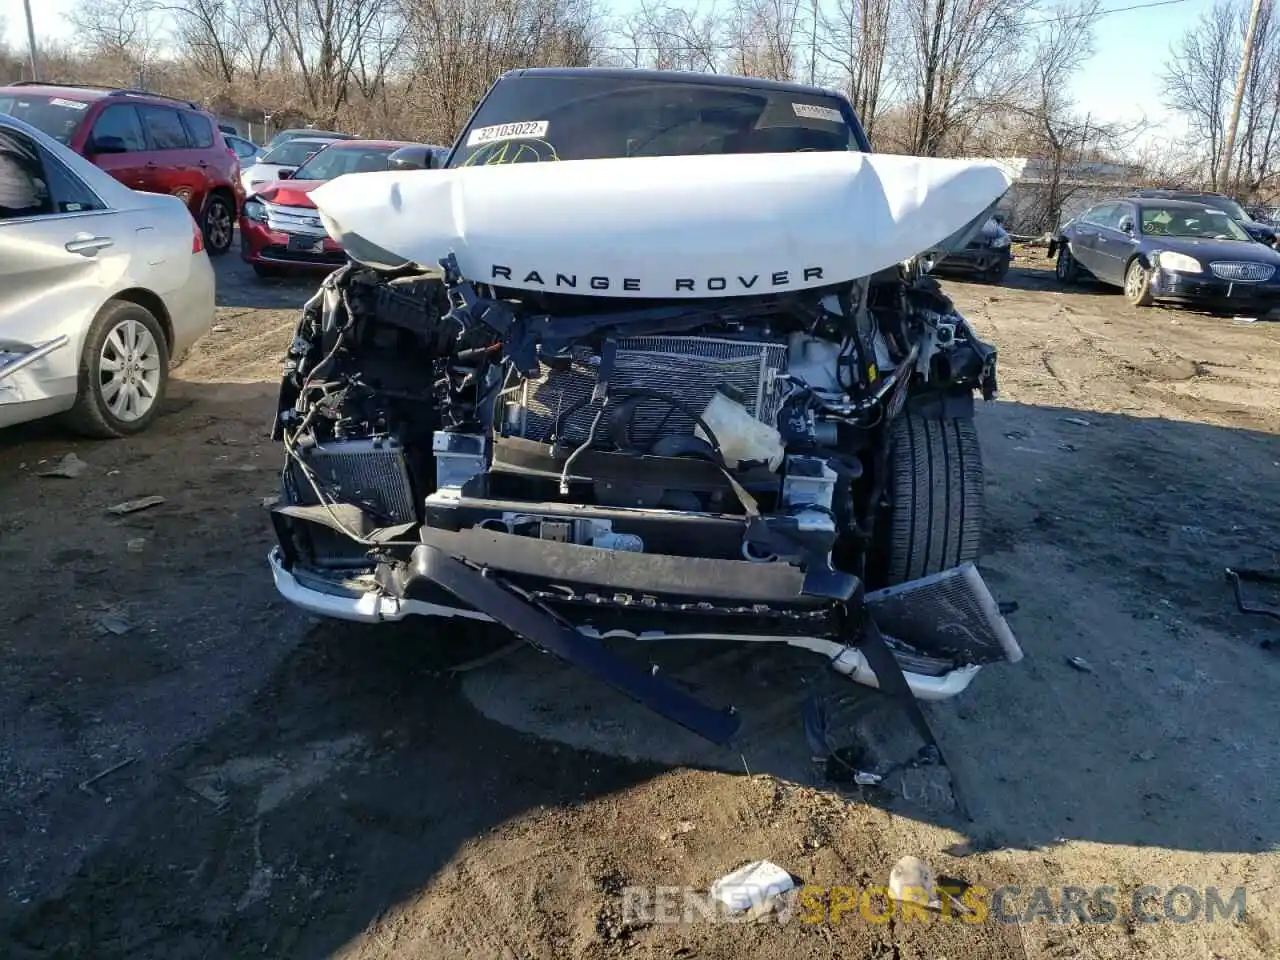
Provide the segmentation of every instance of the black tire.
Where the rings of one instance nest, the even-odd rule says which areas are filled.
[[[884,532],[885,582],[889,586],[943,571],[979,556],[984,504],[984,475],[979,440],[972,418],[930,419],[914,414],[902,414],[893,427],[886,488],[890,501],[888,515],[880,521]]]
[[[63,416],[69,429],[88,437],[110,439],[134,435],[146,429],[157,416],[166,391],[169,375],[169,347],[162,325],[152,313],[135,303],[124,301],[110,301],[103,308],[92,324],[86,337],[79,364],[77,396],[74,407]],[[106,341],[113,331],[131,320],[146,328],[152,339],[158,364],[158,382],[149,408],[138,418],[125,419],[113,413],[104,394],[102,355]]]
[[[1072,255],[1065,240],[1060,242],[1058,249],[1055,270],[1055,274],[1059,282],[1066,284],[1076,284],[1080,282],[1080,271],[1079,264]]]
[[[1150,284],[1150,273],[1136,256],[1129,263],[1126,268],[1123,287],[1125,296],[1130,304],[1139,307],[1151,306],[1154,301]]]
[[[284,271],[279,267],[270,264],[255,263],[251,264],[255,273],[260,279],[273,279],[281,277]]]
[[[233,242],[236,213],[234,199],[220,191],[214,191],[207,200],[201,219],[201,228],[203,233],[206,251],[212,256],[221,256],[229,251]]]

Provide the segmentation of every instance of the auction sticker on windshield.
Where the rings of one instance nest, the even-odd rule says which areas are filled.
[[[542,138],[546,136],[549,125],[547,121],[526,121],[482,127],[471,130],[466,142],[466,147],[473,147],[505,140],[517,139]]]
[[[78,110],[83,110],[88,107],[88,103],[58,98],[52,98],[49,102],[53,105]]]
[[[792,103],[793,111],[797,117],[812,119],[818,119],[836,123],[843,123],[844,119],[840,111],[834,108],[802,103]]]

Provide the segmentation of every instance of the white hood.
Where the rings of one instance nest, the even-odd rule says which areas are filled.
[[[864,277],[940,245],[977,223],[1010,186],[1009,175],[994,163],[855,153],[807,153],[686,156],[542,162],[429,171],[399,171],[343,176],[320,187],[311,194],[329,232],[355,259],[381,266],[432,265],[453,252],[466,279],[520,289],[614,297],[665,298],[749,295],[789,292]]]

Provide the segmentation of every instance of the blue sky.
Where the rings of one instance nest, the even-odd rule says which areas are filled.
[[[1163,125],[1170,134],[1172,119],[1162,104],[1159,75],[1171,43],[1211,5],[1214,0],[1186,0],[1172,5],[1117,13],[1102,18],[1096,29],[1096,53],[1071,83],[1081,109],[1101,121],[1146,119]],[[37,36],[67,40],[70,33],[64,17],[74,0],[32,0]],[[0,0],[0,18],[6,22],[9,44],[19,48],[25,47],[23,0]],[[1130,6],[1144,0],[1104,0],[1104,7],[1116,8]]]

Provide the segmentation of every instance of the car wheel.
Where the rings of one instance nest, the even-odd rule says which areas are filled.
[[[252,266],[255,273],[260,279],[269,279],[278,278],[283,275],[283,270],[273,265],[257,263],[253,263]]]
[[[224,255],[232,246],[235,215],[232,202],[221,193],[213,193],[206,204],[202,220],[202,227],[206,249],[211,256]]]
[[[889,585],[920,578],[978,558],[984,507],[984,472],[977,430],[972,418],[930,419],[914,414],[903,414],[893,426],[888,459],[886,491],[890,500],[888,514],[876,525],[881,555],[885,560],[884,582]]]
[[[76,432],[95,438],[118,438],[142,432],[154,420],[167,387],[169,372],[169,349],[162,325],[153,314],[138,304],[124,301],[111,301],[101,311],[89,329],[80,358],[77,396],[74,407],[65,415],[68,426]]]
[[[1126,270],[1123,289],[1126,298],[1132,305],[1142,307],[1149,306],[1154,302],[1150,287],[1150,273],[1136,256],[1129,264]]]
[[[1079,264],[1072,255],[1065,241],[1063,241],[1058,248],[1057,259],[1055,267],[1055,273],[1058,280],[1065,284],[1075,284],[1079,282]]]

